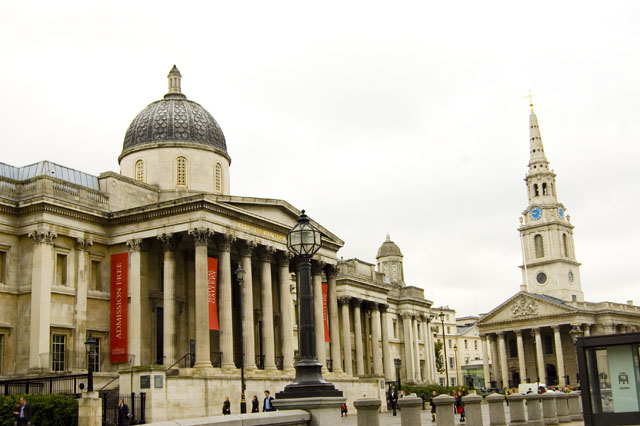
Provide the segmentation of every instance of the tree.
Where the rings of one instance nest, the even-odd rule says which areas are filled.
[[[443,343],[437,340],[434,344],[435,356],[435,360],[436,368],[439,373],[443,373],[445,371],[444,364],[444,359],[442,353],[443,347]]]

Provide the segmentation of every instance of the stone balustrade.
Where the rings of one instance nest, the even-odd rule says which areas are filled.
[[[501,394],[493,393],[486,397],[486,400],[489,404],[489,408],[490,426],[506,426],[505,411],[504,403],[505,401],[505,396]]]
[[[257,426],[280,425],[284,424],[292,426],[309,426],[311,419],[310,413],[304,410],[286,410],[281,411],[258,413],[194,418],[161,422],[149,423],[148,426],[213,426],[217,425],[232,426]]]
[[[541,395],[536,393],[532,393],[523,396],[527,404],[528,424],[530,426],[544,426],[545,424],[542,412],[541,401]]]
[[[443,394],[432,399],[436,407],[436,426],[455,426],[454,411],[453,412],[454,406],[455,398]]]
[[[525,398],[523,394],[512,394],[508,396],[510,416],[510,426],[527,426],[527,421],[526,421],[524,405],[523,403]]]
[[[557,417],[556,396],[554,392],[548,392],[541,395],[543,413],[544,423],[546,425],[558,425],[559,421]]]
[[[569,413],[572,420],[583,420],[582,409],[581,411],[580,403],[581,391],[573,391],[568,394],[568,400]]]
[[[466,421],[466,426],[483,426],[483,420],[482,415],[481,404],[483,399],[480,395],[470,394],[463,397],[462,400],[464,405]]]

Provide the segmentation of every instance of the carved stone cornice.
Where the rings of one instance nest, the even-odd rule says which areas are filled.
[[[53,244],[53,240],[57,237],[57,233],[48,230],[40,229],[28,234],[28,237],[32,239],[34,244]]]
[[[382,313],[386,313],[388,309],[389,305],[387,304],[382,303],[378,303],[377,307],[380,312]]]
[[[156,237],[161,242],[164,251],[174,251],[177,247],[180,241],[180,236],[172,233],[164,233]]]
[[[364,299],[353,297],[352,297],[350,301],[352,306],[360,308],[362,304],[363,300]]]
[[[339,305],[341,306],[350,304],[350,299],[352,299],[348,296],[341,296],[337,298],[338,302]]]
[[[237,245],[239,251],[241,256],[244,257],[251,257],[257,247],[257,243],[255,241],[251,240],[240,240]]]
[[[93,243],[92,239],[87,239],[77,238],[76,241],[76,245],[78,250],[83,251],[88,251],[93,244]]]
[[[210,238],[213,236],[213,231],[208,228],[194,228],[188,231],[189,237],[193,238],[195,246],[207,246]]]
[[[143,248],[143,239],[134,239],[130,240],[126,240],[126,245],[129,247],[129,251],[132,252],[137,251],[141,251]]]
[[[413,314],[411,313],[405,312],[400,314],[403,320],[409,320],[413,318]]]

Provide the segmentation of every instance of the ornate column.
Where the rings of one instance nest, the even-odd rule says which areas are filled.
[[[516,330],[516,341],[517,347],[519,368],[520,382],[523,383],[527,381],[526,366],[525,354],[522,335],[522,330]]]
[[[391,359],[389,338],[387,304],[379,304],[378,308],[381,313],[381,324],[382,346],[383,360],[384,376],[387,381],[394,381],[394,373],[393,360]]]
[[[209,228],[195,228],[187,233],[194,239],[195,249],[195,307],[196,329],[196,341],[195,368],[212,368],[210,356],[209,319],[208,296],[208,242],[213,233]],[[221,297],[221,311],[226,302]],[[223,328],[221,324],[221,336],[223,333]],[[218,293],[222,296],[222,288]],[[222,277],[221,272],[218,277]],[[231,302],[229,299],[229,306]]]
[[[362,299],[356,298],[352,298],[351,301],[353,306],[354,312],[354,335],[356,355],[356,375],[360,376],[364,375],[363,350],[363,338],[362,334],[361,313],[361,309]]]
[[[409,382],[413,382],[415,378],[413,368],[413,345],[411,328],[412,314],[408,313],[404,313],[402,314],[404,333],[404,341],[403,343],[405,351],[405,358],[406,380]]]
[[[334,374],[341,374],[343,371],[342,366],[340,342],[338,304],[336,290],[336,282],[337,268],[334,264],[327,267],[325,272],[328,280],[328,298],[329,318],[331,356],[332,362],[332,369]]]
[[[279,261],[279,272],[280,298],[282,342],[283,370],[290,374],[294,372],[293,326],[293,313],[294,311],[293,302],[290,290],[290,279],[289,264],[291,257],[290,252],[280,252]]]
[[[129,249],[129,268],[128,279],[130,298],[130,302],[128,314],[128,351],[132,359],[132,366],[138,366],[142,365],[142,355],[143,349],[142,334],[142,329],[144,322],[143,314],[144,312],[143,307],[144,301],[148,299],[148,295],[146,283],[143,279],[142,274],[142,257],[143,239],[134,239],[125,242]]]
[[[164,366],[169,367],[175,362],[176,334],[176,311],[175,307],[176,303],[175,295],[176,291],[175,256],[175,252],[178,242],[177,237],[170,233],[163,233],[157,237],[162,244],[164,252],[163,269],[163,344]]]
[[[509,387],[509,374],[506,349],[504,332],[499,332],[498,335],[499,354],[500,360],[500,366],[502,383],[502,387]]]
[[[326,350],[324,328],[323,306],[322,291],[322,264],[316,261],[312,261],[312,274],[313,296],[313,309],[315,332],[315,336],[316,356],[317,360],[322,366],[323,373],[327,370],[326,363]]]
[[[559,325],[553,326],[555,342],[555,349],[557,366],[558,376],[558,383],[559,387],[564,388],[566,385],[566,375],[564,363],[562,344],[560,329]]]
[[[537,367],[538,381],[542,382],[547,383],[546,376],[546,372],[544,368],[544,358],[542,344],[541,333],[540,328],[533,328],[532,332],[534,335],[536,350],[536,359]]]
[[[491,379],[489,363],[489,350],[488,352],[489,336],[487,335],[480,335],[482,347],[483,367],[484,382],[484,387],[487,388],[491,387],[490,384]]]
[[[255,355],[254,314],[253,289],[252,264],[252,253],[256,247],[255,241],[242,241],[239,245],[242,269],[245,271],[243,282],[241,287],[242,297],[242,311],[241,316],[243,339],[243,351],[244,369],[250,371],[256,369]],[[270,332],[273,333],[273,323],[271,322]],[[229,272],[233,275],[233,269]]]
[[[501,378],[500,371],[500,359],[498,355],[497,342],[495,337],[491,337],[487,336],[488,341],[491,355],[492,363],[492,369],[493,377],[496,382],[496,386],[499,386],[498,382]]]
[[[380,349],[379,343],[381,331],[380,329],[381,325],[380,320],[380,312],[378,309],[377,304],[373,304],[371,308],[372,338],[371,337],[372,345],[373,369],[373,374],[377,376],[383,376],[384,373],[383,368],[383,357],[382,352]]]
[[[234,357],[233,338],[232,301],[232,282],[233,282],[230,253],[230,248],[235,241],[235,237],[228,235],[220,235],[219,242],[220,255],[219,266],[219,276],[220,286],[219,290],[220,302],[219,313],[220,311],[220,346],[222,354],[221,365],[222,369],[229,371],[235,369]],[[196,289],[196,298],[198,298],[198,293]],[[196,266],[197,264],[197,255],[196,257]]]
[[[77,286],[75,312],[76,336],[75,349],[77,354],[85,353],[86,329],[87,298],[90,275],[90,268],[88,251],[93,244],[92,239],[86,239],[78,238],[76,241],[78,253],[78,263]],[[78,364],[73,367],[80,367]]]
[[[423,338],[425,358],[425,364],[423,370],[423,378],[422,376],[424,382],[432,382],[433,380],[431,372],[431,355],[429,333],[430,322],[429,317],[425,315],[422,317],[423,323],[422,321]]]
[[[371,341],[371,319],[369,313],[370,313],[371,305],[369,301],[363,301],[361,309],[362,315],[364,319],[364,322],[363,326],[364,330],[363,332],[364,336],[363,343],[364,367],[364,371],[365,375],[369,375],[373,374],[371,366],[371,351],[370,347]]]
[[[274,331],[273,308],[272,282],[271,273],[271,262],[275,253],[275,248],[266,245],[261,254],[261,289],[262,311],[262,322],[263,326],[262,335],[262,342],[265,353],[265,361],[264,365],[266,371],[272,371],[276,370],[275,357],[275,344]]]
[[[341,307],[342,317],[342,345],[344,357],[344,370],[346,375],[353,376],[352,359],[351,342],[350,319],[350,314],[349,310],[350,304],[350,298],[347,296],[342,296],[337,300]]]
[[[417,324],[419,316],[414,315],[412,318],[412,335],[414,346],[414,358],[413,356],[414,364],[414,375],[415,379],[418,383],[422,382],[420,367],[419,337]]]

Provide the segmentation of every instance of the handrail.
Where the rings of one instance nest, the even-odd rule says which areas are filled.
[[[119,379],[119,376],[117,376],[115,377],[106,384],[100,389],[99,389],[98,393],[99,392],[103,390],[109,385],[117,379]]]
[[[184,359],[188,356],[191,356],[191,354],[192,353],[188,352],[180,358],[169,367],[166,369],[169,370],[175,366]]]

